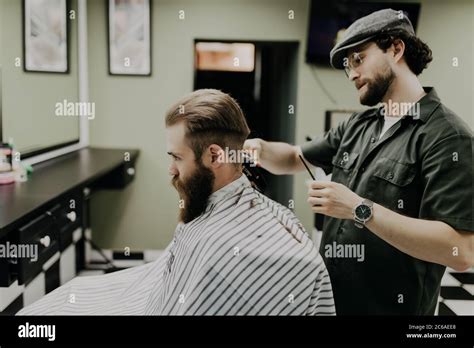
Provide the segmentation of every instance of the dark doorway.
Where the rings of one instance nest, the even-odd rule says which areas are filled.
[[[236,41],[195,39],[195,48],[199,43],[226,44],[253,44],[253,65],[245,59],[245,66],[240,69],[226,68],[224,64],[209,68],[209,66],[198,61],[197,49],[195,49],[195,61],[194,89],[215,88],[229,94],[238,101],[244,112],[251,131],[251,138],[258,137],[270,141],[280,141],[294,144],[295,133],[297,82],[298,42]],[[268,185],[265,194],[287,207],[292,197],[293,176],[277,176],[264,171],[264,175]]]

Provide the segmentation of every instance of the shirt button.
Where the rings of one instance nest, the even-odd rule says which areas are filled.
[[[387,179],[393,179],[393,173],[391,172],[389,172],[387,177],[389,178]]]
[[[372,137],[370,140],[371,143],[375,143],[376,140],[375,137]]]
[[[363,167],[359,170],[362,172],[366,171],[365,170],[365,167]]]

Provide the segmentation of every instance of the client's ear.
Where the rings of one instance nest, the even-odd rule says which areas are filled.
[[[225,162],[225,153],[224,151],[219,145],[215,144],[211,144],[208,148],[208,153],[210,161],[209,166],[214,168],[218,168],[224,164]]]

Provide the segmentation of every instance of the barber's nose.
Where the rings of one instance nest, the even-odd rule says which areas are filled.
[[[349,80],[352,81],[353,81],[361,75],[358,73],[353,69],[351,69],[349,73]]]

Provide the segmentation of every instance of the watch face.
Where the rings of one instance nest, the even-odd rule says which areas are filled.
[[[362,220],[367,220],[371,215],[371,211],[370,207],[364,204],[360,204],[362,205],[357,206],[355,210],[356,217]]]

